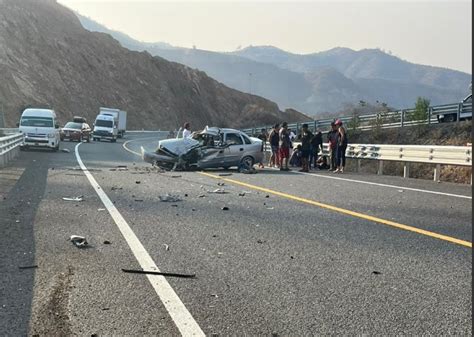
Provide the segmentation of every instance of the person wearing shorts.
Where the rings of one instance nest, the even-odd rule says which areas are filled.
[[[280,170],[285,171],[290,171],[288,165],[290,152],[290,148],[291,144],[290,135],[288,131],[288,126],[286,122],[284,122],[279,132],[279,145],[280,165]]]
[[[272,166],[278,167],[280,166],[279,155],[279,133],[280,125],[276,124],[273,128],[268,138],[269,138],[269,142],[271,149],[271,156],[269,162],[269,167],[274,167]]]

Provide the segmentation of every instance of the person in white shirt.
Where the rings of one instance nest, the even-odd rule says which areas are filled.
[[[191,137],[191,133],[192,135],[190,128],[190,124],[191,123],[188,122],[184,123],[183,138],[187,138]]]

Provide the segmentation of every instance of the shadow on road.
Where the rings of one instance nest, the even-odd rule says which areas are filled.
[[[27,335],[30,318],[34,287],[35,269],[35,242],[34,231],[35,217],[46,187],[48,168],[48,162],[41,160],[32,161],[31,155],[29,160],[20,159],[13,163],[13,167],[25,167],[23,174],[8,194],[5,200],[0,200],[0,236],[2,240],[0,247],[0,335]]]

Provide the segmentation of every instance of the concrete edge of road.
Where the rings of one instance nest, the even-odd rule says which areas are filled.
[[[92,187],[95,191],[106,208],[122,234],[142,269],[147,270],[160,271],[151,257],[121,214],[84,164],[79,153],[79,147],[82,143],[75,145],[75,153],[76,159],[81,169],[88,179]],[[148,279],[181,334],[185,336],[205,336],[204,333],[164,276],[147,274]]]

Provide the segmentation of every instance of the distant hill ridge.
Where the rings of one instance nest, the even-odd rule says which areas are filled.
[[[88,18],[79,15],[81,22],[86,29],[103,31],[115,37],[123,46],[132,50],[145,50],[154,55],[204,71],[210,76],[231,87],[242,91],[260,95],[276,102],[283,108],[292,107],[314,116],[319,113],[340,111],[347,104],[356,103],[362,100],[369,102],[383,101],[390,106],[404,108],[413,106],[418,95],[429,98],[433,104],[439,104],[458,101],[465,97],[472,75],[458,71],[437,67],[414,64],[406,61],[377,49],[365,49],[357,51],[348,48],[338,47],[322,52],[307,54],[294,54],[272,46],[252,46],[232,52],[223,53],[177,47],[164,43],[142,43],[122,33],[110,30]]]
[[[128,127],[132,129],[159,129],[166,130],[178,128],[186,121],[190,121],[194,130],[209,125],[228,127],[241,127],[278,122],[284,120],[305,120],[309,118],[294,110],[280,111],[276,103],[255,95],[246,94],[230,88],[209,77],[201,71],[157,57],[153,57],[147,52],[139,52],[127,50],[108,34],[86,31],[73,12],[51,0],[0,0],[0,73],[2,77],[0,84],[0,100],[6,113],[6,123],[9,128],[18,122],[22,109],[28,106],[51,106],[57,111],[60,121],[64,123],[75,115],[81,115],[92,121],[97,114],[100,106],[116,107],[128,111]]]

